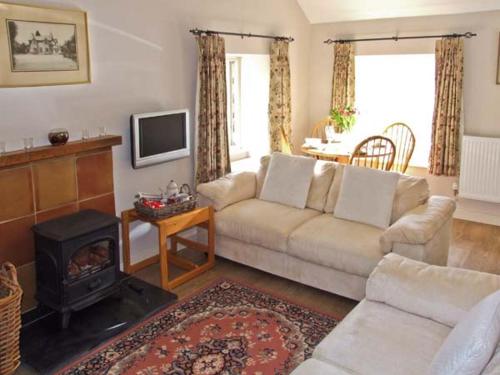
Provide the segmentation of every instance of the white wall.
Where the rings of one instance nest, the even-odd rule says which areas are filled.
[[[82,128],[89,128],[96,135],[98,126],[106,126],[110,133],[123,135],[124,145],[114,148],[114,162],[116,205],[118,212],[131,206],[134,193],[139,190],[152,191],[174,179],[180,182],[192,182],[193,162],[190,158],[133,171],[130,162],[129,129],[129,115],[134,113],[186,107],[190,109],[193,127],[196,90],[197,45],[188,30],[193,27],[268,34],[292,35],[296,40],[291,46],[292,94],[294,140],[298,145],[305,134],[307,126],[308,43],[310,26],[295,0],[210,0],[143,0],[82,0],[60,1],[41,0],[28,2],[32,4],[83,9],[88,12],[92,76],[92,84],[29,88],[0,89],[0,139],[7,141],[7,149],[21,148],[21,138],[33,135],[36,144],[47,144],[46,135],[51,127],[67,127],[73,140],[79,138]],[[261,39],[243,39],[236,37],[226,37],[226,49],[227,53],[268,53],[270,40]],[[131,232],[136,239],[133,245],[139,252],[155,247],[156,234],[145,225]],[[27,3],[27,0],[16,0],[12,2]]]

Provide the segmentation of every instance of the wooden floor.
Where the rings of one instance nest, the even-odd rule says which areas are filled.
[[[455,219],[453,224],[452,237],[448,263],[449,266],[472,269],[485,272],[500,274],[500,226],[496,226]]]
[[[311,308],[327,312],[341,319],[353,309],[358,302],[313,288],[269,274],[217,257],[216,265],[213,269],[191,281],[173,290],[181,299],[186,297],[215,280],[223,277],[230,278],[284,297],[294,302],[305,305]],[[472,269],[492,273],[500,274],[500,227],[459,220],[454,220],[450,253],[448,262],[450,266]],[[159,270],[158,265],[153,265],[135,274],[139,278],[156,285],[160,285]],[[25,368],[21,368],[16,374],[34,374]],[[180,271],[171,269],[174,274]]]

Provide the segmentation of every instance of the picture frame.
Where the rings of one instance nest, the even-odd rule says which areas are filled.
[[[60,9],[0,2],[0,87],[21,87],[78,84],[91,83],[91,78],[89,46],[87,15],[85,11],[70,9]]]
[[[500,32],[499,34],[498,52],[497,65],[497,75],[496,84],[499,85],[500,85]]]

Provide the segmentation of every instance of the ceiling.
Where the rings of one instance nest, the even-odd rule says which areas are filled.
[[[452,14],[496,10],[500,10],[500,0],[297,0],[304,12],[306,16],[311,23],[324,23],[348,21],[377,19],[422,16]]]

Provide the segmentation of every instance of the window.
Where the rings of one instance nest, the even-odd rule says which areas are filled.
[[[228,54],[226,60],[227,102],[227,113],[231,161],[249,158],[257,159],[261,156],[268,153],[269,147],[268,122],[269,80],[269,72],[270,66],[269,55],[239,54]]]
[[[352,137],[356,142],[375,134],[381,134],[386,127],[395,122],[402,122],[408,125],[414,133],[416,140],[416,146],[410,164],[412,166],[427,167],[431,140],[432,123],[434,100],[435,59],[434,54],[416,54],[411,55],[396,55],[356,56],[356,107],[359,112],[358,118],[352,132]]]

